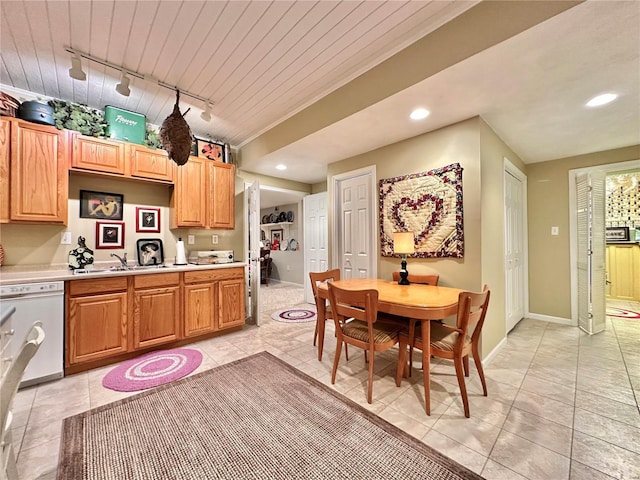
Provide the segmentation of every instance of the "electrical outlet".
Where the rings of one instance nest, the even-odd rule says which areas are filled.
[[[72,232],[68,231],[64,232],[63,232],[61,236],[61,245],[70,245],[72,242]]]
[[[195,235],[188,235],[188,244],[191,245],[195,244]]]
[[[212,235],[212,244],[216,245],[217,243],[218,245],[218,235],[214,235],[216,234]]]

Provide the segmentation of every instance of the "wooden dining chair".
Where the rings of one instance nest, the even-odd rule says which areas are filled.
[[[309,273],[313,295],[316,303],[316,308],[318,311],[318,302],[325,302],[325,321],[321,326],[319,316],[317,316],[313,342],[315,347],[318,336],[320,336],[320,342],[318,346],[318,358],[321,362],[322,358],[324,339],[325,325],[327,320],[333,320],[333,315],[330,305],[326,305],[326,299],[319,299],[317,295],[318,283],[332,281],[340,280],[340,269],[333,269],[321,272],[311,272]],[[346,358],[348,361],[348,352],[345,344],[345,352]],[[319,332],[321,328],[323,332]]]
[[[334,385],[343,342],[344,343],[363,349],[365,353],[365,362],[368,362],[368,388],[367,399],[368,403],[372,404],[372,393],[375,352],[388,350],[398,343],[400,330],[404,327],[390,320],[378,321],[378,291],[373,289],[359,290],[346,290],[329,283],[329,300],[333,314],[337,338],[336,352],[333,365],[331,383]]]
[[[464,376],[469,376],[469,354],[472,354],[481,380],[484,396],[487,396],[487,388],[478,348],[481,332],[489,305],[490,291],[486,285],[481,293],[462,291],[459,295],[456,325],[452,326],[437,322],[430,322],[430,343],[428,347],[432,356],[453,360],[464,407],[465,417],[469,418],[470,414],[467,394]],[[408,334],[401,332],[399,338],[399,351],[398,366],[396,374],[396,385],[400,385],[406,362],[406,348],[410,341]],[[421,335],[417,335],[412,342],[414,347],[423,351],[424,347]],[[428,401],[429,396],[425,393],[425,399]],[[430,386],[425,384],[425,392]]]
[[[1,444],[2,477],[11,480],[18,480],[18,476],[15,457],[11,435],[12,431],[12,418],[11,406],[24,372],[29,362],[33,357],[39,348],[45,337],[41,322],[35,322],[25,339],[17,356],[11,363],[1,381],[0,386],[0,419],[1,433],[0,446]]]
[[[429,285],[437,286],[439,278],[439,274],[408,274],[407,280],[411,283]],[[417,323],[421,320],[409,319],[409,339],[413,339],[415,334],[415,330]],[[411,376],[412,371],[413,349],[412,342],[409,342],[409,376]],[[398,282],[400,279],[400,272],[395,270],[392,274],[393,281]]]

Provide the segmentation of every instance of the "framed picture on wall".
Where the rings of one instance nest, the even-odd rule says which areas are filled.
[[[119,194],[80,190],[80,218],[108,219],[109,220],[123,220],[123,195]]]
[[[124,234],[125,226],[124,222],[96,222],[96,249],[124,248]]]
[[[271,244],[273,245],[277,242],[279,245],[282,241],[283,235],[283,229],[274,229],[272,230],[271,231]]]
[[[148,207],[136,207],[136,232],[153,232],[160,233],[160,208]]]
[[[224,144],[208,140],[196,139],[197,145],[197,149],[198,157],[205,158],[216,161],[224,162]]]

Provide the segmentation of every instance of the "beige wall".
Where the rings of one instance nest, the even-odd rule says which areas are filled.
[[[408,258],[408,270],[412,273],[439,273],[440,279],[439,284],[477,291],[481,290],[483,283],[487,282],[492,290],[492,300],[483,335],[482,355],[486,356],[505,335],[504,305],[504,273],[502,269],[503,250],[502,245],[502,173],[503,157],[509,153],[517,163],[522,163],[487,126],[478,116],[456,124],[329,165],[328,184],[332,190],[332,176],[372,165],[376,166],[376,183],[380,179],[426,171],[453,163],[460,163],[463,169],[464,258],[421,259]],[[378,260],[378,278],[390,278],[393,271],[399,269],[399,259],[381,256]],[[332,194],[330,190],[330,212],[333,207]],[[333,222],[330,214],[329,229],[333,229]],[[379,226],[376,224],[376,234],[379,239]],[[495,211],[498,207],[499,212],[496,219]]]
[[[640,159],[640,145],[624,148],[527,165],[528,183],[528,232],[529,254],[529,309],[531,313],[551,316],[566,319],[571,319],[571,305],[569,217],[569,170],[574,169]],[[550,236],[551,226],[558,226],[560,234],[556,236]]]
[[[479,121],[480,135],[481,183],[481,283],[477,287],[478,292],[485,283],[489,286],[491,293],[489,313],[485,321],[482,338],[482,350],[485,355],[498,345],[506,334],[505,281],[504,258],[505,254],[504,235],[504,161],[505,157],[522,171],[526,172],[525,166],[521,160],[495,133],[481,118]]]

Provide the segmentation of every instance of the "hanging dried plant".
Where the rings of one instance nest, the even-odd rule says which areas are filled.
[[[187,163],[191,151],[192,139],[192,134],[189,126],[183,117],[189,110],[188,108],[184,114],[180,113],[179,102],[180,93],[177,89],[176,94],[176,102],[172,112],[164,121],[160,129],[160,138],[163,147],[167,152],[169,157],[180,166]]]

